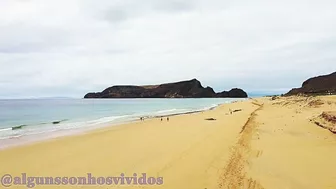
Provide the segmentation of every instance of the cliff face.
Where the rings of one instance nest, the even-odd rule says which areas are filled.
[[[95,93],[89,93],[84,96],[84,98],[213,98],[217,97],[238,98],[247,98],[247,93],[240,89],[235,88],[227,92],[226,91],[219,93],[215,93],[213,89],[209,87],[204,88],[201,84],[197,79],[193,79],[193,80],[177,82],[175,83],[170,83],[158,85],[146,86],[113,86],[108,88],[101,92]]]
[[[336,94],[336,72],[335,72],[328,75],[325,75],[311,78],[303,82],[303,83],[301,88],[295,88],[289,91],[286,95],[295,95],[299,94],[310,95],[319,95]]]

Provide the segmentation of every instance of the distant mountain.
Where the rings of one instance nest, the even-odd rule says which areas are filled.
[[[235,88],[228,91],[224,91],[219,93],[215,93],[213,89],[209,87],[204,88],[201,84],[197,79],[193,79],[188,81],[182,81],[174,83],[170,83],[157,85],[135,86],[126,85],[124,86],[113,86],[108,88],[101,92],[93,93],[89,93],[84,96],[84,98],[247,98],[247,93],[241,89]]]
[[[52,99],[50,100],[55,99],[75,99],[71,97],[39,97],[37,98],[31,98],[34,99],[49,99],[47,100]]]
[[[319,95],[336,94],[336,72],[335,72],[328,75],[324,75],[311,78],[303,82],[303,83],[301,88],[295,88],[289,91],[286,95],[295,95],[299,94],[308,95]]]

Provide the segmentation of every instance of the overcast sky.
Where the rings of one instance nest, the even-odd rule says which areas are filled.
[[[304,80],[312,76],[331,73],[336,70],[336,0],[284,0],[280,1],[256,0],[110,0],[0,0],[0,98],[22,98],[60,96],[79,97],[90,91],[100,91],[109,86],[120,84],[154,84],[196,78],[200,80],[204,86],[212,86],[216,91],[227,90],[233,87],[239,87],[249,92],[267,92],[282,93],[293,87],[299,87]]]

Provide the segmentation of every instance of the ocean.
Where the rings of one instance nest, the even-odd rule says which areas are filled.
[[[16,100],[0,100],[0,143],[5,140],[16,139],[27,136],[31,139],[36,140],[49,137],[46,136],[57,136],[54,134],[65,135],[74,132],[92,129],[122,123],[138,120],[141,117],[152,117],[201,111],[215,107],[220,104],[232,102],[239,99],[227,98],[200,98],[196,99],[38,99]],[[13,130],[13,127],[20,127]]]

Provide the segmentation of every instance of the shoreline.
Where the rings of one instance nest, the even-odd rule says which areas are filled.
[[[12,137],[18,137],[24,135],[37,134],[43,132],[47,132],[51,130],[59,130],[70,129],[80,127],[89,127],[104,124],[108,124],[116,122],[120,123],[124,121],[135,120],[141,117],[149,117],[158,116],[166,114],[181,113],[203,109],[208,109],[218,104],[232,101],[237,99],[173,99],[172,101],[164,99],[125,99],[89,100],[78,99],[68,100],[51,99],[49,100],[38,100],[6,101],[2,104],[3,112],[8,107],[10,110],[0,117],[2,121],[0,127],[0,139],[4,139]],[[16,109],[10,109],[13,106],[19,107]]]
[[[141,122],[141,116],[139,116],[129,120],[116,121],[116,122],[112,121],[105,123],[97,124],[85,127],[74,128],[66,129],[62,129],[51,131],[41,133],[25,135],[21,136],[4,139],[0,139],[1,144],[0,145],[0,151],[21,146],[29,145],[55,139],[60,139],[63,137],[69,137],[79,135],[83,135],[102,129],[110,127],[117,127],[122,126],[126,124]],[[199,110],[193,110],[185,112],[180,113],[162,114],[164,115],[143,116],[147,120],[155,119],[163,117],[172,117],[181,115],[185,115],[199,113],[212,110],[224,104],[232,103],[237,101],[231,101],[233,102],[221,103],[214,106],[203,108]],[[13,129],[11,128],[5,128],[8,129]],[[38,137],[38,139],[35,138]]]

